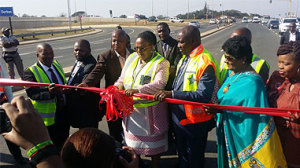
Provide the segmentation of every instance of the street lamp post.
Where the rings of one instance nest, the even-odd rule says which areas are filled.
[[[153,0],[152,1],[152,16],[154,16],[153,13]]]
[[[167,1],[167,18],[168,16],[168,0]]]
[[[187,17],[187,21],[189,18],[189,0],[188,1],[188,8]]]
[[[67,0],[68,8],[68,12],[69,26],[70,31],[72,27],[71,26],[71,17],[70,4],[69,0]]]

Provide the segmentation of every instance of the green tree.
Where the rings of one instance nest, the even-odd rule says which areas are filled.
[[[127,15],[121,15],[118,17],[123,18],[127,18]]]

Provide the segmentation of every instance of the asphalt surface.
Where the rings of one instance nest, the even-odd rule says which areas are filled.
[[[277,59],[276,52],[279,46],[279,38],[278,31],[270,30],[264,25],[253,23],[237,23],[232,26],[208,36],[202,38],[202,42],[205,48],[219,61],[222,54],[221,47],[224,42],[229,38],[234,29],[241,27],[248,27],[252,33],[252,42],[253,52],[261,58],[266,59],[270,65],[270,74],[277,69]],[[73,55],[73,44],[79,37],[61,40],[53,41],[49,42],[53,47],[56,59],[61,63],[63,67],[73,67],[75,59]],[[111,31],[115,28],[102,28],[103,32],[97,34],[80,37],[90,41],[93,55],[96,58],[98,54],[110,49],[110,43]],[[218,166],[216,164],[217,158],[216,139],[215,130],[213,130],[209,133],[207,147],[205,155],[206,159],[206,168],[213,168]],[[19,45],[19,51],[24,63],[24,67],[29,66],[36,62],[35,48],[36,44]],[[5,143],[2,137],[0,137],[0,168],[16,168],[14,160],[8,151]],[[172,168],[177,166],[177,155],[171,154],[162,156],[161,167],[168,167]],[[144,28],[140,28],[124,27],[124,30],[130,35],[132,48],[134,45],[134,41],[139,33],[150,29]],[[217,27],[206,23],[201,25],[200,32],[204,33]],[[109,132],[104,118],[99,124],[99,129]],[[171,27],[172,31],[171,34],[174,38],[181,27]],[[24,91],[14,92],[14,95],[24,95]],[[71,129],[71,133],[75,132],[78,129]],[[25,157],[26,155],[24,149],[22,152]],[[104,86],[102,79],[101,86]],[[143,159],[149,159],[148,157]]]

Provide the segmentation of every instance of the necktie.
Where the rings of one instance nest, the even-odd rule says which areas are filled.
[[[165,43],[163,43],[163,48],[162,46],[163,49],[164,55],[166,58],[167,54],[167,44]]]
[[[53,83],[58,84],[59,84],[58,80],[55,74],[56,73],[54,73],[52,68],[49,68],[48,70],[51,74],[51,78]],[[64,100],[63,95],[59,93],[56,97],[57,97],[58,103],[62,105],[64,104]]]
[[[59,84],[58,80],[54,72],[53,73],[53,69],[49,68],[48,70],[51,74],[51,78],[53,83],[58,84]]]

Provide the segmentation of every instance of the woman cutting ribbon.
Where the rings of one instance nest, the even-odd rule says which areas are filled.
[[[272,116],[258,114],[240,113],[222,110],[222,111],[206,107],[206,112],[217,112],[217,131],[218,153],[218,167],[280,167],[286,167],[280,142]],[[252,49],[248,41],[244,37],[236,36],[229,39],[223,44],[222,48],[225,52],[225,62],[228,66],[229,74],[217,94],[220,105],[242,106],[249,107],[268,107],[266,92],[262,79],[253,69],[250,64],[252,56]]]
[[[137,154],[149,155],[152,159],[152,168],[158,167],[159,164],[160,154],[168,149],[167,133],[168,129],[167,104],[163,102],[149,100],[145,100],[134,97],[134,110],[131,115],[123,119],[123,127],[126,145],[131,147],[135,150]],[[120,89],[125,89],[125,96],[131,96],[135,93],[140,93],[153,94],[160,90],[163,90],[167,83],[169,75],[170,63],[153,50],[156,43],[156,36],[149,30],[139,34],[136,40],[136,46],[135,48],[136,52],[132,54],[127,58],[120,77],[115,84]]]

